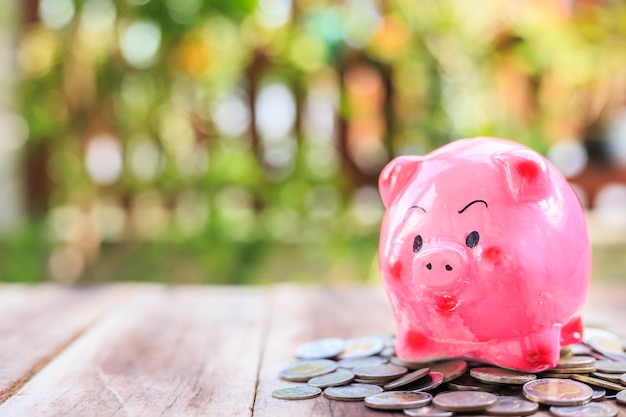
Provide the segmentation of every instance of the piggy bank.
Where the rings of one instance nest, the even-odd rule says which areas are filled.
[[[582,207],[577,196],[563,176],[543,157],[534,151],[514,142],[493,138],[475,138],[455,141],[424,156],[401,156],[394,159],[383,169],[379,178],[379,189],[386,211],[381,227],[379,257],[381,276],[396,322],[396,354],[406,360],[426,361],[450,357],[464,357],[512,369],[535,372],[551,368],[558,363],[560,347],[582,340],[581,312],[587,293],[591,264],[590,246]]]

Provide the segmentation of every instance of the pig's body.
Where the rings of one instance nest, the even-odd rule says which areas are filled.
[[[538,371],[552,367],[558,362],[560,346],[579,341],[583,335],[580,316],[587,291],[590,267],[590,249],[583,212],[576,195],[561,174],[540,155],[518,144],[498,139],[477,138],[456,141],[423,157],[398,157],[388,164],[379,180],[380,192],[387,210],[382,226],[379,255],[381,274],[397,323],[396,350],[399,357],[409,360],[417,360],[462,356],[514,369]]]

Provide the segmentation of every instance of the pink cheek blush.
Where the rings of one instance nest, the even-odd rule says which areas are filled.
[[[455,357],[464,357],[512,369],[537,372],[553,367],[557,364],[561,347],[582,340],[581,314],[588,290],[591,262],[590,247],[582,206],[566,179],[540,154],[515,142],[494,138],[475,138],[455,141],[424,156],[402,156],[394,159],[381,171],[379,189],[386,210],[380,233],[379,261],[381,276],[396,322],[396,352],[400,358],[408,360],[431,360]]]

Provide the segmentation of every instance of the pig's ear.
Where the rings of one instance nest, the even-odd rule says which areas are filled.
[[[533,200],[537,200],[542,198],[550,192],[551,188],[550,179],[546,163],[542,157],[533,151],[524,149],[519,149],[495,154],[492,158],[503,171],[510,192],[516,201]]]
[[[419,156],[400,156],[395,158],[386,165],[380,174],[378,182],[379,186],[379,190],[384,205],[388,208],[394,199],[401,191],[405,189],[407,185],[419,170],[423,161],[423,157]]]

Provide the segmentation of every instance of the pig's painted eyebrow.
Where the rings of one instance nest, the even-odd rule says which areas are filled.
[[[466,205],[464,208],[457,212],[460,214],[462,213],[471,206],[476,203],[482,203],[486,206],[484,207],[488,207],[488,205],[486,201],[482,200],[474,200]]]
[[[423,207],[416,205],[409,207],[406,211],[403,217],[403,222],[405,221],[408,213],[411,209],[419,209],[426,213],[426,211]]]

